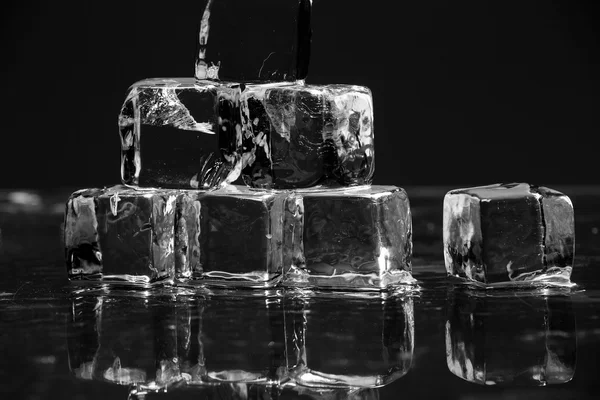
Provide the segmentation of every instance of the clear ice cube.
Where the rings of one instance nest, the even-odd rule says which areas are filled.
[[[289,204],[302,204],[294,213],[289,212],[290,223],[286,224],[284,239],[292,262],[286,265],[284,284],[288,286],[365,290],[381,290],[401,284],[410,284],[415,282],[411,275],[412,241],[412,222],[408,196],[403,189],[392,186],[359,186],[342,189],[296,191]]]
[[[335,298],[315,297],[286,300],[286,319],[288,366],[290,377],[301,386],[325,388],[372,388],[386,385],[404,376],[411,368],[414,345],[414,323],[412,298],[395,295],[388,297],[360,298],[342,297]]]
[[[522,183],[511,183],[454,190],[447,193],[444,200],[443,234],[445,263],[448,274],[473,284],[491,287],[518,285],[569,285],[574,255],[574,217],[572,203],[567,196],[554,190]]]
[[[119,124],[122,149],[121,164],[121,176],[124,184],[133,186],[171,188],[212,189],[237,179],[241,170],[241,135],[240,86],[235,84],[216,85],[208,82],[198,82],[191,78],[151,79],[138,82],[131,86],[121,110]]]
[[[173,191],[157,190],[137,191],[120,185],[106,189],[85,189],[73,193],[67,202],[65,218],[65,239],[68,279],[110,282],[150,283],[173,280],[175,275],[174,266],[174,234],[175,214],[177,194]]]
[[[222,189],[208,192],[197,192],[194,202],[198,204],[197,222],[192,230],[199,235],[199,257],[183,269],[178,267],[178,276],[192,276],[186,283],[204,285],[225,286],[267,287],[276,285],[281,280],[284,264],[288,264],[292,261],[284,261],[284,257],[289,257],[289,252],[284,254],[283,245],[284,214],[293,212],[295,204],[288,204],[288,194],[284,192],[275,192],[249,189],[243,186],[231,185]]]
[[[307,74],[310,55],[311,33],[310,21],[312,0],[266,0],[248,1],[226,0],[202,0],[202,14],[200,20],[198,48],[194,75],[198,79],[225,80],[245,82],[288,81],[303,80]]]
[[[285,337],[282,299],[254,296],[226,297],[222,296],[185,303],[189,316],[187,322],[178,324],[178,337],[186,339],[180,341],[178,357],[182,373],[188,377],[188,384],[193,386],[198,385],[238,383],[250,383],[264,385],[276,385],[286,376],[285,367]]]
[[[483,385],[525,385],[542,386],[569,382],[573,378],[575,371],[577,347],[575,318],[569,298],[564,296],[490,297],[471,296],[460,291],[453,291],[448,312],[445,331],[446,339],[447,366],[453,374],[467,381]]]
[[[368,88],[348,85],[337,85],[321,86],[298,84],[282,85],[248,85],[242,93],[242,111],[244,146],[243,180],[249,186],[267,188],[304,188],[327,183],[346,186],[371,183],[374,170],[374,133],[372,96]]]

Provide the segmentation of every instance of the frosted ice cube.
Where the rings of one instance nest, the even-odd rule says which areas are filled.
[[[478,187],[450,191],[445,195],[443,229],[445,263],[448,274],[471,283],[490,286],[533,285],[569,285],[574,255],[574,217],[572,203],[568,197],[554,190],[522,183],[513,183]]]
[[[132,186],[174,188],[211,189],[235,180],[241,172],[241,137],[240,86],[235,84],[218,85],[198,82],[191,78],[174,79],[151,79],[138,82],[131,86],[119,116],[119,125],[122,148],[121,171],[123,183]]]
[[[65,240],[68,277],[72,280],[86,280],[110,282],[154,283],[160,281],[168,281],[174,279],[174,231],[176,200],[177,195],[174,191],[156,190],[138,191],[120,186],[116,186],[106,189],[85,189],[73,193],[67,203],[65,218]]]
[[[195,77],[199,79],[226,80],[246,82],[283,81],[303,80],[307,76],[310,53],[311,35],[310,19],[312,0],[268,0],[248,1],[228,0],[201,0],[203,14],[200,17],[199,38],[195,69]]]
[[[490,297],[479,297],[466,294],[461,291],[453,291],[446,324],[446,344],[447,366],[453,374],[467,381],[484,385],[529,385],[540,386],[570,382],[575,372],[577,346],[575,316],[573,312],[570,299],[564,296]]]
[[[295,191],[296,202],[302,204],[294,217],[301,222],[301,236],[293,224],[286,225],[285,245],[292,257],[292,264],[287,264],[284,285],[298,287],[314,287],[338,289],[381,290],[397,285],[414,283],[411,273],[412,243],[412,223],[408,196],[403,189],[392,186],[360,186],[342,189]]]
[[[189,376],[188,383],[194,385],[240,383],[250,383],[264,385],[278,384],[285,376],[285,343],[282,298],[267,298],[259,296],[220,296],[185,303],[190,316],[187,323],[178,325],[178,337],[183,338],[178,355],[182,373]]]
[[[326,388],[370,388],[384,386],[404,376],[411,368],[414,345],[414,323],[412,298],[395,295],[390,297],[354,298],[347,296],[335,298],[316,297],[292,299],[285,302],[288,366],[290,377],[302,386]]]
[[[371,92],[365,87],[346,85],[321,86],[297,84],[281,85],[248,85],[242,93],[242,115],[245,143],[244,147],[243,180],[249,186],[267,188],[305,188],[319,184],[355,185],[371,183],[374,170],[374,144],[373,109]]]
[[[231,185],[223,189],[207,192],[196,192],[196,199],[200,211],[198,220],[200,253],[199,260],[189,265],[186,270],[178,271],[178,274],[191,276],[190,284],[229,286],[268,287],[277,284],[281,279],[284,263],[288,264],[292,261],[284,261],[283,238],[284,214],[292,212],[294,204],[287,205],[288,197],[287,193],[247,189],[247,187]],[[285,252],[285,257],[289,257],[289,253]]]

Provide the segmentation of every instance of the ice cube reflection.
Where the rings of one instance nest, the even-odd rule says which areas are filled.
[[[291,298],[286,304],[287,355],[290,377],[300,385],[325,388],[350,387],[379,387],[384,386],[405,375],[411,367],[414,345],[414,323],[412,298],[398,295],[388,297],[381,296],[346,298],[340,302],[340,298],[318,296]]]
[[[575,372],[577,343],[576,336],[576,323],[570,297],[566,295],[546,295],[539,293],[521,293],[510,292],[493,296],[470,291],[456,290],[450,291],[448,315],[446,323],[446,351],[448,368],[455,375],[467,381],[484,385],[519,385],[540,386],[570,382]]]
[[[232,392],[230,398],[294,398],[294,393],[309,398],[332,398],[373,399],[379,397],[376,390],[359,390],[384,386],[404,375],[410,368],[414,343],[413,303],[405,294],[345,297],[336,293],[330,297],[315,295],[308,297],[297,292],[232,295],[209,293],[202,296],[165,291],[151,296],[112,291],[79,293],[72,298],[72,317],[68,323],[68,347],[70,371],[79,379],[100,381],[130,386],[133,397],[162,392],[203,393]]]

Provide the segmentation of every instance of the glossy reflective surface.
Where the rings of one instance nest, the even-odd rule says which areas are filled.
[[[416,293],[364,298],[341,298],[324,293],[314,296],[298,293],[261,292],[260,296],[246,292],[176,292],[165,290],[153,295],[146,291],[104,290],[76,292],[67,284],[61,233],[64,203],[72,189],[37,195],[30,192],[0,191],[0,345],[4,353],[0,361],[0,393],[3,398],[45,399],[125,399],[132,397],[175,399],[390,399],[400,398],[507,399],[525,397],[531,399],[596,398],[598,387],[596,355],[600,349],[600,212],[595,209],[600,200],[600,188],[555,187],[574,200],[576,229],[576,254],[572,280],[580,285],[573,290],[526,293],[469,291],[448,286],[443,262],[441,226],[443,196],[449,188],[408,188],[413,213],[414,245],[413,271],[422,288]],[[320,388],[308,388],[290,384],[289,377]],[[347,389],[348,384],[362,387]]]

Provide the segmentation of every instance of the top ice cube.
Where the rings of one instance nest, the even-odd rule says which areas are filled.
[[[304,79],[307,73],[310,54],[311,32],[310,18],[312,5],[312,0],[258,0],[250,1],[228,0],[202,0],[203,5],[199,31],[198,51],[196,56],[195,77],[200,80],[219,80],[241,82],[295,81]]]
[[[522,183],[511,183],[461,189],[448,192],[444,200],[443,234],[445,263],[448,274],[473,283],[482,284],[488,287],[522,285],[569,285],[574,255],[574,216],[572,203],[566,195],[551,189]]]

